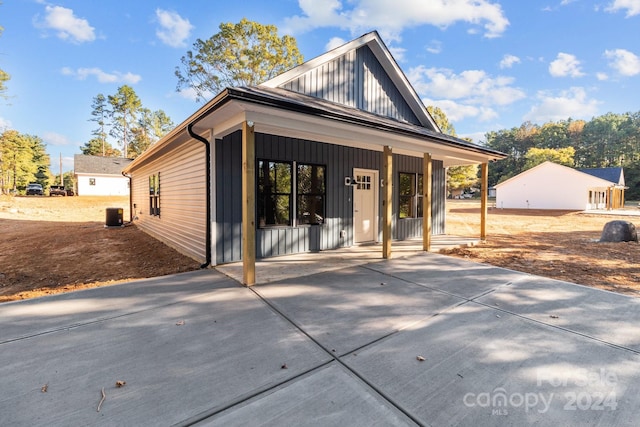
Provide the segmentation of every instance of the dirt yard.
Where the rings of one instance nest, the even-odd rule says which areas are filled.
[[[105,228],[107,207],[124,208],[124,220],[129,220],[128,197],[52,197],[44,196],[14,197],[0,196],[0,302],[27,298],[132,280],[195,270],[199,268],[200,263],[182,255],[144,233],[134,226]]]
[[[129,218],[128,197],[1,197],[0,203],[0,302],[30,298],[50,294],[199,269],[199,263],[182,255],[132,226],[121,228],[105,228],[106,207],[124,207],[124,220]],[[596,243],[604,224],[614,219],[625,219],[635,223],[636,217],[617,217],[606,215],[587,215],[573,212],[523,211],[490,209],[489,213],[487,242],[474,247],[448,250],[449,255],[636,296],[640,296],[640,248],[637,243]],[[480,223],[479,202],[465,201],[448,201],[447,210],[447,233],[464,236],[478,236]]]
[[[489,209],[487,228],[487,241],[476,246],[442,251],[447,254],[511,269],[635,296],[640,296],[640,245],[635,242],[613,243],[598,243],[601,233],[606,222],[619,219],[629,221],[640,228],[640,216],[596,215],[567,211],[524,210],[502,209]],[[480,203],[473,201],[449,201],[447,212],[447,234],[472,235],[480,228]]]

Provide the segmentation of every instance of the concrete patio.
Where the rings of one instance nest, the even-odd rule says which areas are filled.
[[[363,262],[347,262],[333,269],[298,268],[305,263],[281,259],[282,266],[258,264],[265,277],[264,283],[249,289],[214,269],[0,305],[0,426],[157,425],[237,426],[254,425],[419,425],[500,426],[637,425],[640,408],[640,299],[430,253],[403,253],[398,249],[393,260],[368,259]],[[268,276],[267,268],[283,272],[281,276]]]

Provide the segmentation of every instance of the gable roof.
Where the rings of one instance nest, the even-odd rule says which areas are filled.
[[[250,122],[256,133],[278,135],[380,151],[387,146],[392,146],[394,153],[419,156],[429,152],[434,160],[442,161],[444,166],[486,163],[507,157],[504,153],[442,133],[377,33],[372,32],[288,71],[258,86],[226,88],[124,168],[127,173],[193,140],[207,143],[242,129],[243,123]],[[345,64],[344,70],[354,70],[355,66],[366,66],[367,70],[360,73],[341,73]],[[316,86],[305,86],[304,81],[315,73]],[[340,98],[347,89],[353,89],[352,97]],[[335,86],[336,71],[343,79]],[[372,100],[381,100],[383,109]]]
[[[578,169],[579,171],[620,185],[625,185],[624,173],[622,167],[610,167],[606,168],[586,168]]]
[[[113,175],[122,175],[122,170],[132,162],[132,159],[113,157],[107,157],[76,154],[74,157],[74,174],[90,174]]]
[[[285,89],[335,102],[369,112],[422,126],[436,132],[440,130],[407,78],[376,31],[375,30],[291,69],[260,85],[261,87]]]
[[[538,173],[542,173],[547,169],[552,173],[562,173],[575,175],[579,175],[583,178],[587,178],[592,181],[594,186],[609,187],[617,183],[588,174],[576,169],[566,166],[554,163],[549,161],[546,161],[523,172],[495,185],[495,189],[518,180],[528,175]]]

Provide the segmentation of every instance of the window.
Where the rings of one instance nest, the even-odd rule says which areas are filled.
[[[399,173],[399,207],[398,212],[399,218],[418,218],[423,216],[423,175],[414,173]]]
[[[91,186],[95,186],[96,184],[96,179],[94,178],[89,178],[89,185]]]
[[[291,225],[292,211],[292,163],[258,160],[258,217],[260,226],[286,226]]]
[[[298,224],[322,224],[324,220],[325,180],[325,167],[319,165],[297,164],[297,197],[297,214]]]
[[[158,174],[149,176],[149,209],[150,215],[155,216],[160,216],[160,174],[158,171]]]

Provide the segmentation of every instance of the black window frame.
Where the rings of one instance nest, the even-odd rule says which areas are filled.
[[[151,216],[160,216],[160,172],[149,176],[149,211]]]
[[[293,211],[293,206],[294,166],[293,162],[267,159],[258,159],[256,176],[257,184],[256,205],[258,222],[257,220],[257,226],[261,228],[288,227],[292,225]],[[289,169],[289,176],[288,191],[281,191],[286,189],[279,185],[283,182],[279,180],[277,164],[287,165]],[[269,172],[269,182],[265,182],[265,162],[268,166],[266,170],[271,171],[271,166],[273,163],[275,173],[274,178],[274,182],[271,182],[271,175]],[[281,209],[277,209],[278,204],[282,202],[285,198],[288,199],[286,210]],[[286,221],[283,221],[281,215],[286,212]],[[273,187],[278,191],[272,191]]]
[[[423,218],[423,201],[424,195],[423,191],[424,179],[423,174],[412,172],[400,172],[398,175],[398,208],[397,213],[399,219],[419,218]],[[407,186],[408,183],[409,188],[402,188]]]
[[[320,225],[324,223],[325,216],[326,188],[326,166],[322,164],[299,162],[295,166],[296,175],[295,179],[296,185],[295,189],[296,211],[296,219],[297,225]],[[301,182],[301,176],[305,176],[301,172],[301,168],[307,168],[311,168],[311,181],[309,191],[306,191],[304,183]],[[305,207],[303,200],[308,200]]]

